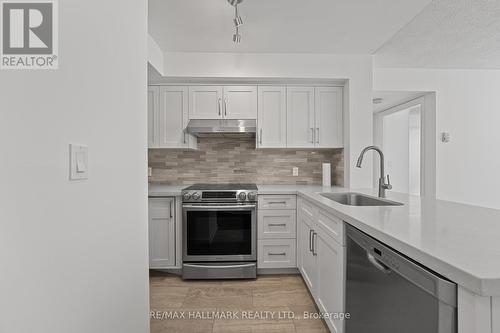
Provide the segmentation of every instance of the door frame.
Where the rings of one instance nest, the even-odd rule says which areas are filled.
[[[420,157],[420,196],[432,199],[436,198],[436,93],[427,93],[427,94],[378,112],[374,113],[373,118],[373,122],[374,144],[382,148],[383,140],[383,117],[393,113],[401,111],[419,105],[421,106],[421,133],[420,142],[421,146]],[[378,187],[379,164],[374,162],[373,175],[374,186]]]

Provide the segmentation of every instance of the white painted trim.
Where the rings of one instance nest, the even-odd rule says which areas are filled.
[[[374,113],[374,144],[381,147],[382,143],[383,124],[382,119],[384,116],[410,108],[419,105],[421,106],[421,173],[420,196],[425,196],[431,198],[436,198],[436,139],[435,135],[436,123],[436,117],[435,110],[436,106],[435,97],[435,93],[429,93],[421,97],[416,98],[398,105],[376,113]],[[379,164],[374,162],[373,171],[373,186],[378,187]]]

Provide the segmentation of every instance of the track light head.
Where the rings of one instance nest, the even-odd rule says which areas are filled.
[[[243,25],[243,21],[241,17],[242,16],[236,16],[233,20],[233,21],[235,25],[235,27],[239,27]]]
[[[241,41],[241,36],[237,31],[234,35],[233,33],[233,42],[238,43],[242,42]]]

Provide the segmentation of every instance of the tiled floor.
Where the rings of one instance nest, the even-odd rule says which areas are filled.
[[[262,276],[255,280],[205,281],[184,281],[177,276],[155,272],[150,278],[150,294],[151,310],[158,319],[151,318],[151,333],[170,332],[175,333],[218,332],[237,333],[283,333],[287,332],[300,333],[327,333],[328,329],[321,319],[303,319],[304,312],[317,313],[318,311],[300,275],[284,275]],[[185,318],[180,318],[183,313]],[[225,313],[227,318],[222,318]]]

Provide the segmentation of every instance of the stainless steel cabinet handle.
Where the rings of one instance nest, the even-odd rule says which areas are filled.
[[[173,205],[172,205],[174,200],[171,200],[170,203],[170,218],[173,218]]]
[[[262,144],[262,132],[263,132],[262,128],[260,128],[259,143]]]
[[[316,143],[318,143],[319,145],[320,141],[320,136],[319,132],[320,128],[318,128],[320,127],[316,128],[317,133],[316,136]]]
[[[311,132],[311,143],[314,143],[314,128],[310,128]]]
[[[310,229],[309,238],[309,248],[310,252],[313,252],[312,243],[312,235],[314,234],[314,230]]]
[[[184,132],[183,135],[183,141],[185,145],[186,143],[186,132]]]
[[[269,204],[286,204],[286,201],[270,201]]]
[[[278,223],[280,224],[276,223],[270,223],[272,224],[268,224],[268,226],[284,226],[282,227],[286,226],[286,223]]]
[[[227,98],[225,98],[224,101],[224,115],[227,116]]]
[[[285,252],[279,253],[274,253],[268,252],[268,255],[273,256],[286,256],[286,253]]]
[[[317,233],[315,232],[313,232],[312,239],[312,252],[315,257],[317,255],[316,248],[316,239]]]
[[[218,98],[218,115],[221,116],[221,98]]]

